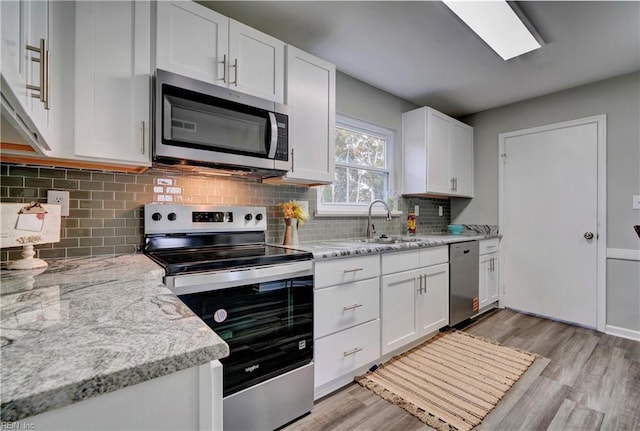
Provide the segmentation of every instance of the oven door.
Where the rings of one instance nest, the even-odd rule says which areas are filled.
[[[212,280],[210,290],[203,290],[204,284],[198,288],[183,286],[186,290],[194,290],[194,293],[178,294],[179,298],[229,345],[230,355],[223,359],[224,397],[310,363],[313,357],[313,275],[311,269],[305,272],[293,271],[289,276],[281,274],[270,277],[265,275],[264,271],[282,272],[281,267],[297,266],[294,264],[285,264],[264,268],[253,268],[243,271],[232,271],[215,274],[228,276],[227,287],[223,287],[218,280]],[[243,279],[244,272],[261,271],[261,275],[253,279]],[[310,261],[303,263],[310,265]]]

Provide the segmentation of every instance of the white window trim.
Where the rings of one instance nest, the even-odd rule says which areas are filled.
[[[340,113],[336,113],[336,122],[335,127],[349,129],[358,132],[362,132],[384,138],[386,141],[385,153],[386,167],[385,171],[389,173],[388,183],[390,191],[394,189],[394,136],[395,130],[385,127],[357,118]],[[342,204],[322,205],[322,187],[317,188],[317,208],[314,216],[321,217],[344,216],[357,216],[359,217],[368,215],[368,205],[358,205]],[[386,211],[381,204],[376,204],[372,209],[372,215],[377,216],[386,216]],[[391,216],[402,216],[402,211],[392,211]]]

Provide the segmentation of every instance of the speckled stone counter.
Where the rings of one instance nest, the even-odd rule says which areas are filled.
[[[228,356],[229,346],[162,284],[163,270],[143,255],[50,260],[47,270],[15,271],[2,270],[1,275],[1,382],[2,388],[1,421],[15,421],[89,398]]]
[[[357,239],[349,240],[334,240],[306,243],[291,248],[293,248],[313,253],[314,259],[318,260],[389,252],[447,245],[453,243],[466,241],[487,239],[500,237],[497,233],[477,234],[470,233],[459,235],[436,235],[414,236],[396,236],[390,237],[396,242],[388,243],[382,243],[366,242]]]

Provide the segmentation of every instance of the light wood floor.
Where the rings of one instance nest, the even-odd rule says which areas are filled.
[[[582,431],[591,430],[640,430],[640,343],[600,333],[592,330],[505,310],[497,310],[488,314],[463,330],[467,332],[496,340],[502,344],[536,353],[541,356],[477,429],[483,430],[507,431],[524,430]],[[356,384],[352,384],[316,402],[313,412],[283,429],[288,431],[299,430],[385,430],[432,430],[401,408],[391,404]]]

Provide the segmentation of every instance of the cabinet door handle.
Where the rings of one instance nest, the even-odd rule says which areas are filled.
[[[32,51],[41,54],[39,58],[32,57],[31,61],[38,63],[40,63],[40,85],[37,86],[30,84],[25,85],[27,89],[38,93],[32,93],[32,97],[38,98],[44,104],[44,108],[48,110],[49,108],[48,98],[49,94],[49,86],[48,84],[50,68],[50,62],[49,53],[46,49],[46,43],[45,39],[40,39],[39,48],[28,44],[26,47],[28,51]]]
[[[455,191],[454,182],[454,177],[452,177],[450,181],[451,181],[451,191]]]
[[[224,54],[222,63],[223,65],[223,75],[222,79],[223,83],[226,83],[227,77],[227,58],[226,54]]]
[[[235,71],[235,78],[233,82],[231,83],[234,84],[237,88],[238,84],[238,60],[237,57],[234,61],[234,65],[230,67],[234,67]]]
[[[357,347],[355,348],[351,349],[353,350],[343,352],[343,356],[346,357],[357,353],[363,350],[363,348]]]
[[[457,191],[457,185],[458,181],[457,177],[454,177],[454,191]]]
[[[146,148],[145,147],[145,137],[146,139],[145,132],[145,120],[141,121],[141,138],[142,136],[141,143],[141,154],[144,155],[145,153]]]
[[[294,148],[292,148],[291,151],[291,172],[294,173],[295,173],[294,162]]]
[[[424,292],[426,295],[427,291],[427,276],[428,275],[424,274],[421,276],[424,277]]]
[[[346,306],[344,306],[343,309],[345,311],[352,310],[363,306],[363,304],[357,304],[357,303],[352,305]]]
[[[344,273],[352,273],[361,271],[365,268],[353,268],[351,269],[346,269],[345,268]]]

